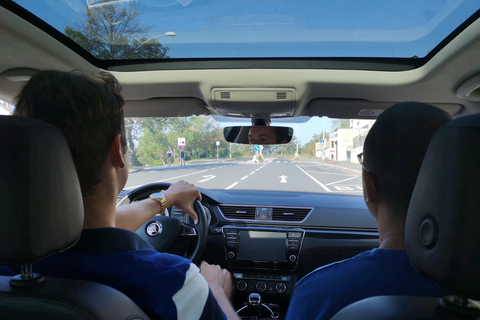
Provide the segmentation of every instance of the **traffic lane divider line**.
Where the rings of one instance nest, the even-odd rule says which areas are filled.
[[[309,177],[316,183],[321,186],[324,190],[328,192],[332,192],[332,190],[330,190],[327,186],[320,182],[304,170],[297,165],[295,166]]]

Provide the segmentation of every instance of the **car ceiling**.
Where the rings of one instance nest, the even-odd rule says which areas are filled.
[[[121,83],[126,104],[125,116],[159,116],[222,115],[239,113],[247,117],[276,113],[291,110],[291,116],[327,116],[333,118],[371,118],[371,116],[358,116],[361,109],[384,109],[399,101],[418,101],[434,104],[457,116],[480,112],[480,78],[480,21],[476,20],[422,65],[412,69],[406,68],[402,72],[385,69],[386,60],[382,59],[365,61],[352,59],[322,60],[319,68],[311,68],[301,60],[259,60],[252,64],[252,60],[220,60],[202,61],[196,65],[191,60],[170,62],[151,62],[147,65],[118,65],[107,68]],[[29,23],[0,6],[0,99],[10,103],[34,71],[47,69],[68,70],[78,69],[90,72],[103,70],[48,33]],[[228,105],[215,98],[215,92],[243,92]],[[291,99],[286,104],[270,98],[272,92],[291,91]],[[342,66],[353,66],[354,70],[342,69]],[[245,98],[258,95],[258,100]]]

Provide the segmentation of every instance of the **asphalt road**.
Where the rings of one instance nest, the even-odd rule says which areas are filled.
[[[305,192],[362,195],[361,170],[360,166],[347,163],[339,163],[333,164],[312,160],[294,161],[283,158],[268,158],[262,163],[254,163],[249,159],[211,161],[188,161],[186,166],[175,165],[163,167],[149,167],[131,172],[125,189],[130,190],[144,184],[155,182],[168,182],[172,183],[180,180],[184,180],[194,184],[199,187],[210,189],[240,190],[242,189],[257,190],[294,191]]]

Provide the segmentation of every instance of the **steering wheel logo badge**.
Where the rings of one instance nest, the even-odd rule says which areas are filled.
[[[146,226],[146,233],[151,237],[157,236],[158,235],[162,232],[162,228],[163,228],[161,224],[155,221],[156,222],[152,222]]]

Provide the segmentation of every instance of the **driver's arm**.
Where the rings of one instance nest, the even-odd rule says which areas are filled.
[[[236,313],[230,301],[231,294],[233,289],[232,285],[232,281],[230,272],[224,269],[217,265],[212,265],[202,261],[200,265],[201,273],[207,282],[218,304],[221,308],[225,314],[228,320],[240,320],[239,316]]]
[[[146,222],[160,211],[160,204],[152,199],[149,198],[124,206],[117,207],[116,216],[116,227],[134,231],[141,227]],[[166,190],[162,191],[167,201],[167,208],[173,205],[186,212],[194,219],[195,223],[198,223],[198,218],[193,208],[193,204],[195,199],[201,200],[201,192],[192,184],[191,184],[182,180],[173,184]]]

